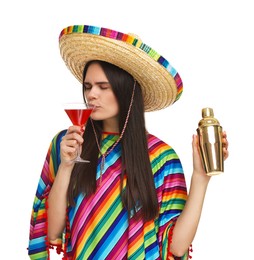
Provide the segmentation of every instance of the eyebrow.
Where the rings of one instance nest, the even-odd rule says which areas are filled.
[[[103,84],[111,84],[107,81],[98,81],[97,83],[96,81],[94,85]],[[92,83],[88,82],[84,81],[84,84],[90,84]]]

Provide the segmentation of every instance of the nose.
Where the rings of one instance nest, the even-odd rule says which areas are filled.
[[[88,101],[91,100],[97,99],[99,94],[98,91],[98,90],[95,85],[93,86],[88,90],[85,91],[85,95],[86,95]]]

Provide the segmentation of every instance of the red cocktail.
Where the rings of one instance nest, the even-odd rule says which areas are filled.
[[[73,124],[73,125],[77,125],[82,126],[86,123],[93,109],[91,108],[87,108],[85,109],[65,109],[65,111],[69,117]]]

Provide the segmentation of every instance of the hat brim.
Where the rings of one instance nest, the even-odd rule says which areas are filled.
[[[180,96],[182,92],[182,82],[180,76],[170,64],[163,59],[164,63],[168,63],[168,69],[158,62],[159,57],[162,61],[162,57],[149,47],[133,36],[127,35],[129,39],[125,41],[100,35],[90,33],[78,32],[72,32],[69,26],[66,34],[62,32],[59,39],[60,53],[66,65],[77,79],[82,83],[83,71],[85,64],[91,60],[102,60],[113,64],[125,70],[133,76],[139,83],[142,89],[144,101],[145,111],[152,111],[162,109],[174,103]],[[154,56],[152,58],[147,52],[140,48],[143,44],[144,47],[150,48],[149,53]]]

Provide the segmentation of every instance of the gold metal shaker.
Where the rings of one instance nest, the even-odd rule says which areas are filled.
[[[202,108],[202,118],[199,122],[198,126],[197,131],[199,138],[199,144],[200,152],[206,173],[210,176],[219,174],[224,171],[224,163],[222,147],[222,128],[218,120],[214,117],[214,113],[212,108]]]

